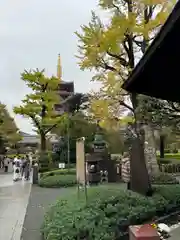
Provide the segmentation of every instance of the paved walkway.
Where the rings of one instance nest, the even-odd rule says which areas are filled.
[[[12,179],[12,174],[0,174],[0,239],[5,240],[19,240],[21,239],[21,235],[22,229],[23,224],[29,197],[31,189],[31,183],[22,181],[19,181],[14,183]]]
[[[77,191],[73,188],[55,189],[45,188],[41,188],[37,186],[33,185],[32,187],[28,205],[26,214],[23,227],[22,233],[21,240],[42,240],[40,229],[42,225],[43,221],[44,215],[47,211],[50,205],[56,202],[56,200],[62,196],[63,195],[71,193],[73,191]]]
[[[171,240],[179,240],[180,238],[180,227],[178,227],[178,228],[172,231],[171,234],[172,236],[168,239]]]

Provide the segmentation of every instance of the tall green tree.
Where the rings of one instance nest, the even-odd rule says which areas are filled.
[[[52,132],[58,135],[59,136],[67,136],[67,134],[69,134],[71,138],[75,139],[75,140],[81,137],[85,137],[87,141],[87,142],[92,141],[97,127],[95,122],[91,121],[90,122],[87,116],[85,116],[82,112],[78,112],[73,115],[69,116],[67,116],[56,129],[55,127]]]
[[[104,12],[109,16],[109,21],[105,23],[93,11],[90,23],[81,27],[81,32],[76,33],[79,39],[79,56],[80,62],[79,64],[82,70],[93,70],[95,73],[93,80],[100,83],[100,88],[98,92],[94,93],[94,97],[92,99],[91,109],[95,116],[103,121],[108,121],[119,117],[123,107],[133,112],[135,119],[135,129],[137,130],[139,126],[138,124],[139,120],[136,111],[138,104],[138,95],[134,93],[132,94],[128,94],[120,87],[128,77],[136,65],[136,61],[140,54],[142,56],[154,37],[159,28],[165,21],[174,4],[172,1],[160,0],[99,0],[99,5]],[[136,175],[144,176],[144,180],[140,183],[144,185],[144,189],[149,186],[148,180],[148,175],[145,162],[137,162],[139,174]],[[139,131],[136,132],[139,136]]]
[[[5,148],[8,147],[13,147],[21,138],[18,132],[18,129],[14,120],[10,115],[5,105],[1,103],[0,104],[0,152],[3,153],[5,152]]]
[[[46,151],[46,137],[49,132],[62,121],[64,116],[58,116],[58,115],[55,109],[55,105],[60,103],[61,100],[58,91],[58,85],[60,84],[59,79],[53,76],[51,77],[46,77],[43,70],[41,71],[37,69],[36,70],[24,71],[21,75],[22,80],[32,91],[31,93],[26,95],[22,101],[22,105],[14,107],[14,112],[28,118],[30,118],[37,132],[40,136],[41,142],[41,151],[44,152]]]

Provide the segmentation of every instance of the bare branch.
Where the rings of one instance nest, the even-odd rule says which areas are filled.
[[[115,58],[121,62],[119,63],[125,67],[127,67],[129,64],[124,58],[119,55],[111,53],[108,51],[107,50],[107,54],[112,57]]]
[[[153,6],[149,6],[149,11],[147,17],[149,20],[150,20],[152,16],[154,11]]]
[[[100,67],[104,68],[105,70],[109,70],[114,72],[118,72],[117,69],[116,69],[112,66],[108,65],[104,60],[103,58],[102,61],[104,63],[100,64]]]
[[[132,68],[134,68],[134,63],[135,65],[134,60],[134,51],[133,42],[133,38],[132,34],[126,34],[126,39],[123,44],[124,45],[124,49],[126,50],[129,60],[129,66]]]
[[[116,5],[113,3],[112,2],[112,6],[115,8],[117,8],[115,9],[119,12],[121,12],[120,8]]]
[[[127,54],[129,59],[130,59],[130,52],[126,42],[126,39],[123,43],[123,46]]]
[[[50,127],[50,128],[45,131],[45,134],[49,133],[50,131],[58,125],[58,123],[55,124]]]
[[[121,100],[119,100],[120,105],[125,107],[134,113],[134,109],[123,101]]]
[[[29,115],[29,116],[32,120],[40,132],[41,131],[42,131],[41,125],[40,124],[36,117],[33,115]]]

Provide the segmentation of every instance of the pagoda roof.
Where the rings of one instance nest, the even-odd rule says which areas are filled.
[[[74,85],[74,82],[72,81],[67,81],[61,80],[60,83],[61,84]]]
[[[40,143],[40,139],[39,139],[38,135],[34,135],[30,134],[20,131],[19,133],[22,138],[19,142],[19,143],[24,144],[36,144]]]
[[[122,87],[128,91],[134,93],[144,94],[146,95],[176,102],[180,102],[180,82],[179,78],[180,72],[179,70],[180,68],[179,64],[180,52],[180,0],[176,4],[172,12],[162,27],[154,40],[142,58],[136,66],[127,80]]]

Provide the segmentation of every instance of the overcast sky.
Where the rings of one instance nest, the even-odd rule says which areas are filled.
[[[11,112],[14,105],[20,104],[21,101],[28,90],[20,78],[20,74],[24,69],[37,68],[45,68],[48,75],[55,74],[56,72],[57,56],[59,52],[61,54],[63,69],[63,80],[75,81],[75,88],[77,92],[86,92],[93,86],[90,84],[91,74],[87,72],[81,72],[77,64],[77,60],[74,56],[77,52],[77,39],[74,32],[79,29],[81,24],[86,24],[90,20],[91,10],[96,9],[97,7],[97,0],[73,0],[69,1],[59,0],[8,0],[4,1],[1,1],[0,8],[0,80],[1,84],[0,91],[0,101],[6,104]],[[26,132],[32,132],[32,127],[29,121],[17,115],[16,120],[17,124],[20,129]]]

